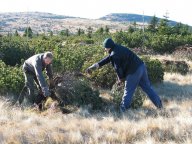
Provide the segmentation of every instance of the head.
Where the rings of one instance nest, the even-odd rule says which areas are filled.
[[[51,64],[51,63],[53,59],[53,54],[50,52],[45,52],[43,58],[44,62],[46,65]]]
[[[115,47],[115,43],[114,42],[111,38],[106,38],[108,39],[105,39],[103,43],[103,47],[105,48],[105,51],[109,52]]]

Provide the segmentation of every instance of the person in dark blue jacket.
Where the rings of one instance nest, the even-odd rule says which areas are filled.
[[[146,92],[148,96],[153,103],[157,108],[162,108],[162,103],[160,98],[153,89],[150,83],[148,76],[146,67],[144,63],[137,55],[127,48],[123,46],[119,45],[118,45],[110,38],[108,38],[104,40],[103,45],[105,49],[109,54],[107,57],[89,67],[86,71],[91,74],[91,71],[101,67],[106,64],[111,63],[115,70],[117,74],[119,84],[125,81],[124,95],[123,96],[120,106],[120,111],[123,112],[127,109],[130,108],[131,103],[133,94],[135,90],[138,85],[142,88],[144,92]]]

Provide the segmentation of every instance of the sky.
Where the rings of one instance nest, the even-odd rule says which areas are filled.
[[[62,15],[79,17],[86,18],[96,19],[111,13],[124,13],[141,14],[158,17],[162,18],[166,14],[170,20],[175,20],[175,21],[184,23],[192,26],[191,4],[190,3],[191,0],[0,0],[0,13],[7,12],[33,12],[31,11],[46,12]]]

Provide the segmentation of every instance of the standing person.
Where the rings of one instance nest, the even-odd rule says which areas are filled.
[[[53,85],[53,76],[51,62],[52,64],[53,54],[50,52],[47,52],[43,53],[37,54],[29,58],[24,62],[23,67],[24,74],[25,78],[25,87],[29,88],[28,89],[28,94],[29,94],[27,98],[28,102],[29,105],[33,105],[35,102],[36,98],[34,94],[34,80],[39,90],[41,90],[44,96],[46,97],[50,96],[49,88],[43,75],[42,71],[45,69],[46,71],[46,73],[49,78],[50,85]]]
[[[122,100],[120,106],[120,111],[124,113],[126,109],[130,108],[133,94],[137,86],[139,85],[148,96],[153,103],[157,108],[162,108],[162,104],[160,98],[155,92],[152,87],[148,78],[147,70],[145,65],[144,63],[137,55],[127,48],[123,46],[119,45],[118,45],[110,38],[108,38],[104,40],[103,45],[105,49],[109,54],[107,57],[89,67],[86,71],[91,74],[91,71],[101,67],[106,64],[111,63],[115,70],[117,74],[118,79],[118,83],[120,84],[125,81],[124,96],[123,94]]]

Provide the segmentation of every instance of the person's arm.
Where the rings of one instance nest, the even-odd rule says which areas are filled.
[[[124,78],[124,75],[123,70],[121,66],[121,63],[120,58],[116,57],[113,57],[114,64],[114,68],[117,74],[118,78],[118,80],[122,82]]]
[[[49,89],[47,85],[44,77],[42,71],[42,65],[40,61],[34,61],[33,64],[36,76],[41,88],[43,92],[44,96],[49,96],[50,94]]]
[[[110,61],[110,56],[108,56],[106,57],[100,61],[98,63],[99,67],[105,66],[104,65],[109,63]]]
[[[92,65],[86,69],[86,72],[90,74],[92,71],[92,70],[96,70],[97,68],[101,67],[106,64],[110,62],[110,56],[106,57],[97,63],[96,63]]]

